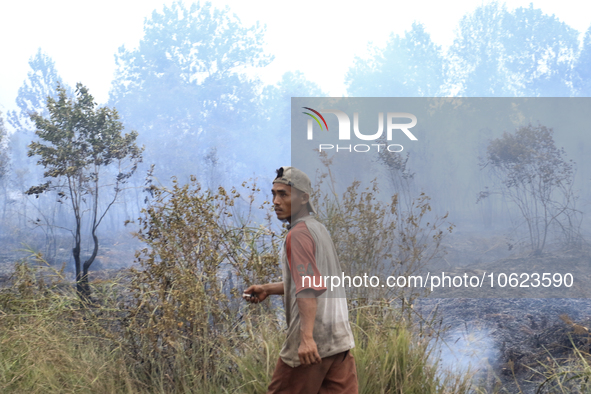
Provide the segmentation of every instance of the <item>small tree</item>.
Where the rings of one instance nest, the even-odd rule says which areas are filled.
[[[49,96],[47,100],[48,118],[35,114],[30,115],[37,129],[35,133],[41,140],[30,143],[28,156],[41,156],[37,163],[45,168],[44,177],[51,179],[44,183],[30,188],[26,193],[38,195],[50,191],[57,192],[59,202],[69,199],[75,221],[75,228],[72,232],[74,240],[73,255],[75,263],[77,289],[82,298],[88,298],[90,294],[88,283],[88,271],[98,252],[99,245],[97,229],[110,208],[116,201],[121,191],[121,187],[135,171],[142,157],[143,148],[136,146],[137,131],[122,135],[123,126],[115,109],[106,107],[98,108],[87,88],[78,82],[75,99],[68,97],[65,88],[58,84],[58,95],[57,100]],[[83,216],[89,214],[89,227],[94,246],[91,254],[81,265],[81,251]],[[100,191],[106,186],[113,186],[113,192],[101,210]],[[104,181],[110,178],[110,174],[115,179],[108,184]],[[109,174],[110,167],[115,167],[115,171]]]
[[[488,146],[486,159],[481,163],[483,168],[488,166],[503,186],[502,192],[517,206],[528,227],[531,246],[534,255],[540,254],[545,247],[549,231],[552,225],[558,225],[569,238],[573,238],[573,230],[577,229],[575,219],[579,213],[575,208],[576,198],[573,191],[574,163],[566,160],[564,149],[556,147],[553,137],[553,130],[541,125],[535,126],[530,125],[518,128],[514,134],[504,133],[502,137],[491,141]],[[479,200],[488,196],[490,191],[480,193]]]

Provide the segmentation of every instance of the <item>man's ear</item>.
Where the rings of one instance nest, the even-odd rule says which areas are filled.
[[[298,194],[298,198],[299,196],[302,200],[304,204],[308,203],[309,201],[309,194],[299,190],[300,189],[292,189],[292,193],[294,192]]]
[[[302,193],[302,198],[304,203],[307,204],[309,201],[310,197],[308,193]]]

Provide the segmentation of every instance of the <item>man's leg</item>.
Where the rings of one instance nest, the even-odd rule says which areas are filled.
[[[321,359],[323,363],[307,366],[301,366],[293,368],[286,364],[279,358],[270,384],[268,389],[267,394],[314,394],[319,393],[326,375],[338,355]],[[339,355],[342,357],[342,353]]]
[[[338,354],[331,366],[331,367],[327,372],[318,394],[358,394],[358,382],[355,361],[350,351],[346,351],[346,352]]]

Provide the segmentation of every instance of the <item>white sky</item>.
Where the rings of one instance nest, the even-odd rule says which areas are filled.
[[[323,90],[334,96],[345,94],[344,76],[355,55],[365,55],[368,42],[383,45],[391,32],[402,35],[415,20],[423,23],[435,42],[446,47],[452,42],[455,28],[460,18],[484,2],[477,0],[448,1],[424,0],[405,1],[393,0],[332,1],[304,0],[289,3],[275,0],[213,0],[213,5],[221,8],[226,4],[248,27],[257,20],[267,25],[266,51],[276,56],[274,62],[260,74],[266,83],[275,83],[285,71],[301,70],[308,79],[320,85]],[[58,71],[67,84],[84,83],[99,102],[106,102],[115,65],[114,56],[119,46],[135,47],[142,36],[144,19],[155,9],[161,10],[163,4],[170,4],[173,0],[107,0],[90,2],[81,0],[23,0],[5,2],[0,13],[0,52],[3,56],[0,62],[0,110],[4,112],[16,108],[15,97],[29,70],[28,60],[40,48],[55,60]],[[591,5],[583,6],[581,0],[536,0],[533,5],[548,14],[554,14],[560,19],[581,32],[586,32],[591,22]],[[509,9],[530,4],[529,0],[509,0],[507,5]]]

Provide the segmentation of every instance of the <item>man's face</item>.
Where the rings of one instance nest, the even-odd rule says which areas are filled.
[[[292,216],[295,218],[299,216],[301,210],[306,208],[307,203],[307,195],[296,189],[292,189],[291,186],[279,183],[274,183],[272,188],[273,202],[276,215],[279,220],[286,220],[291,223]]]

